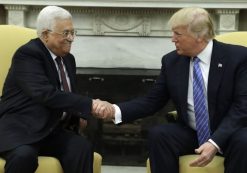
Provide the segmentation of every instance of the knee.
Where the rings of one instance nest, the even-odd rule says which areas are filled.
[[[164,131],[162,127],[158,126],[156,126],[149,130],[148,136],[148,140],[151,142],[156,143],[160,141],[169,136],[166,132],[167,131]]]
[[[92,150],[92,145],[88,140],[84,139],[83,139],[77,144],[80,145],[83,151],[83,152],[88,151],[88,152],[92,152],[93,148]]]
[[[92,150],[92,145],[88,140],[81,136],[80,136],[78,137],[77,137],[73,144],[74,145],[73,148],[77,148],[78,149],[77,152],[79,152],[79,150],[82,150],[82,152],[88,151],[86,152],[92,152],[93,148]]]
[[[29,147],[18,147],[20,148],[16,149],[9,154],[6,158],[6,167],[10,166],[10,167],[14,166],[15,168],[19,168],[20,170],[25,169],[29,169],[35,171],[37,169],[38,165],[38,156],[36,151],[28,148]]]

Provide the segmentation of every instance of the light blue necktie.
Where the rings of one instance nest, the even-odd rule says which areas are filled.
[[[209,118],[206,101],[206,98],[204,92],[204,83],[201,70],[199,65],[200,59],[196,57],[194,58],[193,73],[193,91],[194,107],[196,124],[196,128],[197,132],[198,140],[199,145],[201,145],[207,141],[210,137]]]

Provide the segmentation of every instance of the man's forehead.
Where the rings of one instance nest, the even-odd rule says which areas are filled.
[[[188,26],[186,25],[187,26],[183,25],[179,25],[172,27],[172,31],[181,30],[186,30],[187,31]]]
[[[66,28],[70,29],[72,27],[73,29],[73,23],[71,19],[62,19],[64,20],[59,19],[61,20],[56,20],[54,23],[54,30],[56,28],[61,29]]]

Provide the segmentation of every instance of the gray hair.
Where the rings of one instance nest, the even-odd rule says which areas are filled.
[[[213,39],[215,35],[213,23],[211,18],[209,14],[205,9],[197,7],[189,7],[181,9],[174,14],[170,19],[168,23],[168,25],[172,28],[174,28],[180,26],[187,26],[188,28],[188,32],[190,32],[193,36],[197,37],[201,37],[206,39],[208,40]]]
[[[43,31],[46,30],[53,30],[54,28],[54,26],[57,20],[61,20],[70,19],[72,20],[72,15],[66,10],[60,7],[56,6],[47,6],[41,10],[37,18],[37,25],[36,23],[37,33],[40,38],[41,36]]]

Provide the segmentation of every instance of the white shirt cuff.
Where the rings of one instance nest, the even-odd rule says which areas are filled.
[[[113,119],[114,124],[118,124],[122,122],[122,117],[120,108],[115,104],[113,104],[113,106],[115,110],[115,119]]]
[[[209,142],[215,146],[220,154],[223,154],[222,150],[220,148],[212,139],[209,139],[208,142]]]

